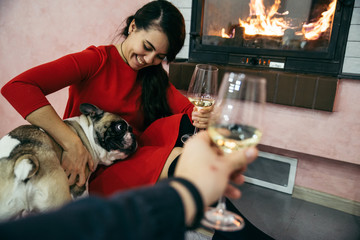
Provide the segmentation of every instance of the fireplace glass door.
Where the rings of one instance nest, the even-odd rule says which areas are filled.
[[[250,49],[265,49],[288,50],[322,52],[327,52],[330,44],[334,14],[336,9],[336,0],[271,0],[206,0],[204,3],[204,11],[202,35],[202,42],[204,45],[233,46],[242,47]]]
[[[344,55],[354,1],[318,0],[193,0],[193,5],[191,22],[189,62],[209,62],[221,64],[261,68],[274,68],[287,71],[316,73],[337,76],[340,71]]]

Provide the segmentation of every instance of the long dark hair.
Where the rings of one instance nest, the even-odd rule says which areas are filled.
[[[183,16],[175,6],[169,2],[164,0],[156,0],[148,3],[141,8],[133,15],[127,18],[126,25],[122,30],[121,35],[127,37],[128,35],[130,23],[134,20],[137,29],[146,31],[152,28],[156,29],[166,34],[169,42],[169,47],[166,58],[168,63],[174,60],[176,55],[181,49],[184,43],[185,35],[185,25]],[[137,80],[142,83],[142,93],[141,102],[144,113],[144,124],[146,128],[149,125],[154,121],[160,118],[168,116],[172,114],[166,98],[166,93],[169,83],[167,72],[163,68],[161,63],[160,65],[148,66],[138,71]]]

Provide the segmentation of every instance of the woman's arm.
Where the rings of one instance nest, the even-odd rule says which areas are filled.
[[[18,112],[25,118],[31,113],[39,108],[50,104],[45,95],[47,95],[74,84],[80,84],[94,74],[98,69],[101,63],[102,59],[100,51],[95,48],[90,48],[81,52],[64,56],[54,61],[43,64],[30,69],[20,74],[4,85],[1,89],[1,93]]]
[[[179,113],[186,113],[188,116],[192,121],[194,126],[201,129],[202,128],[207,128],[208,123],[210,115],[211,112],[213,108],[204,109],[198,110],[185,96],[170,83],[170,86],[169,86],[167,95],[168,101],[170,108],[174,114]]]
[[[64,150],[62,158],[62,165],[69,177],[70,183],[74,183],[78,174],[79,177],[77,184],[82,186],[85,182],[84,165],[89,164],[91,170],[94,166],[90,155],[83,145],[79,138],[63,122],[48,101],[45,96],[68,86],[75,84],[79,84],[90,76],[98,69],[101,62],[101,56],[95,47],[82,52],[68,55],[54,61],[30,69],[17,76],[2,87],[1,92],[3,95],[20,114],[28,121],[32,124],[41,127],[46,131],[61,145]]]
[[[169,86],[167,92],[167,97],[169,106],[173,114],[184,113],[188,115],[191,120],[191,117],[194,106],[187,98],[187,97],[182,94],[179,90],[177,90],[173,84],[169,83]]]
[[[55,111],[51,105],[47,105],[34,111],[27,116],[26,120],[32,124],[40,127],[53,137],[58,144],[63,148],[63,152],[61,162],[63,169],[64,167],[65,172],[69,178],[69,184],[71,185],[75,183],[75,182],[80,186],[84,185],[86,180],[84,170],[87,163],[91,171],[94,171],[94,164],[91,156],[76,133],[71,130],[63,121],[58,115]],[[79,177],[77,180],[77,175]]]

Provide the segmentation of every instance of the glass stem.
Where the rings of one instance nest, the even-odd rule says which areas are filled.
[[[217,211],[222,214],[225,212],[226,208],[226,200],[224,196],[221,196],[216,207]]]
[[[196,127],[194,129],[194,134],[192,135],[196,135],[199,129]]]

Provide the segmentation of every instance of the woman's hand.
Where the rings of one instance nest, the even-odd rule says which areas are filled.
[[[204,108],[198,109],[195,107],[193,108],[192,117],[193,125],[198,128],[201,129],[207,128],[211,112],[213,109],[213,107],[209,108]]]
[[[47,105],[40,108],[29,114],[25,119],[32,124],[40,127],[53,137],[56,142],[63,148],[63,152],[61,162],[63,169],[64,167],[65,172],[69,178],[69,184],[71,185],[75,183],[80,186],[84,185],[86,180],[85,175],[85,167],[88,163],[90,171],[94,171],[94,165],[93,160],[90,154],[84,146],[82,142],[76,133],[69,128],[57,114],[51,105]]]
[[[76,136],[72,142],[63,148],[62,161],[62,166],[69,180],[69,185],[73,185],[75,182],[79,186],[85,185],[86,180],[85,169],[88,164],[90,171],[94,171],[94,165],[93,160],[90,154],[83,144],[81,140]]]

